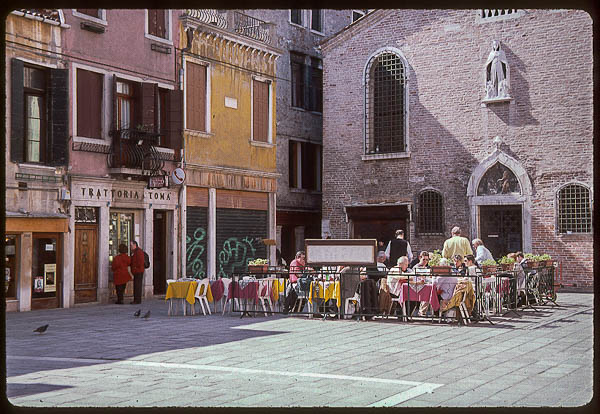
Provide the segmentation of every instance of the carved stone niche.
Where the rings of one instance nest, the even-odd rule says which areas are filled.
[[[499,162],[497,162],[487,170],[481,179],[478,186],[477,193],[478,196],[487,195],[521,195],[521,188],[518,180],[512,170]]]
[[[482,102],[486,104],[497,102],[501,102],[514,101],[510,94],[510,68],[505,53],[502,49],[499,41],[495,40],[492,43],[492,49],[489,54],[484,67],[484,83],[485,97]]]

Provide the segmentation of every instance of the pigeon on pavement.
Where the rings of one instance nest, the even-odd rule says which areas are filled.
[[[135,318],[139,317],[141,313],[141,309],[139,309],[134,313],[134,317],[137,317]]]
[[[47,324],[42,326],[41,326],[35,329],[33,332],[37,332],[41,334],[45,332],[49,326],[49,324]]]
[[[149,311],[145,313],[142,317],[142,318],[147,320],[149,318],[151,313],[150,310]]]

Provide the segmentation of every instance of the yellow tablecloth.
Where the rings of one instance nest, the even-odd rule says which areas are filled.
[[[322,298],[325,302],[331,299],[336,299],[337,305],[339,307],[341,306],[340,287],[340,282],[338,281],[333,282],[329,281],[321,282],[316,282],[312,281],[309,293],[309,302],[312,304],[313,295],[316,298]],[[314,288],[319,284],[318,295],[316,293],[317,289]]]
[[[210,283],[206,285],[208,287],[206,296],[208,301],[213,303],[213,299]],[[200,287],[200,289],[199,294],[201,295],[203,293],[204,289],[204,285]]]
[[[195,302],[195,293],[197,286],[197,282],[193,281],[183,281],[181,282],[173,282],[168,284],[167,291],[165,297],[165,301],[171,299],[186,299],[187,302],[193,305]]]

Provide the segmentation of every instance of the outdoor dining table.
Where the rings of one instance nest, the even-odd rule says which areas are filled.
[[[246,316],[251,316],[247,309],[247,300],[254,300],[254,304],[258,303],[259,298],[258,293],[259,282],[255,279],[242,279],[232,281],[229,290],[227,299],[244,299],[244,308],[242,311],[241,317]]]
[[[397,301],[402,304],[407,301],[416,301],[429,303],[434,311],[438,310],[440,306],[437,294],[437,288],[434,282],[420,284],[416,284],[414,279],[415,275],[409,274],[404,275],[387,275],[387,284],[389,293],[398,297]]]
[[[168,314],[172,316],[172,306],[174,300],[181,300],[183,307],[183,315],[185,316],[187,307],[186,302],[193,306],[195,302],[195,297],[194,297],[197,286],[197,281],[176,281],[168,284],[167,291],[165,297],[165,301],[169,301],[169,307]]]

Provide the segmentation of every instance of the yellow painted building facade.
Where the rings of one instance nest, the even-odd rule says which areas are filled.
[[[185,195],[182,201],[184,207],[185,258],[182,273],[189,277],[229,277],[231,273],[245,271],[249,260],[259,258],[275,259],[275,248],[264,241],[275,238],[275,198],[277,177],[276,158],[275,76],[276,62],[280,52],[270,45],[273,26],[231,10],[221,12],[188,10],[181,18],[181,40],[180,79],[183,86]]]

